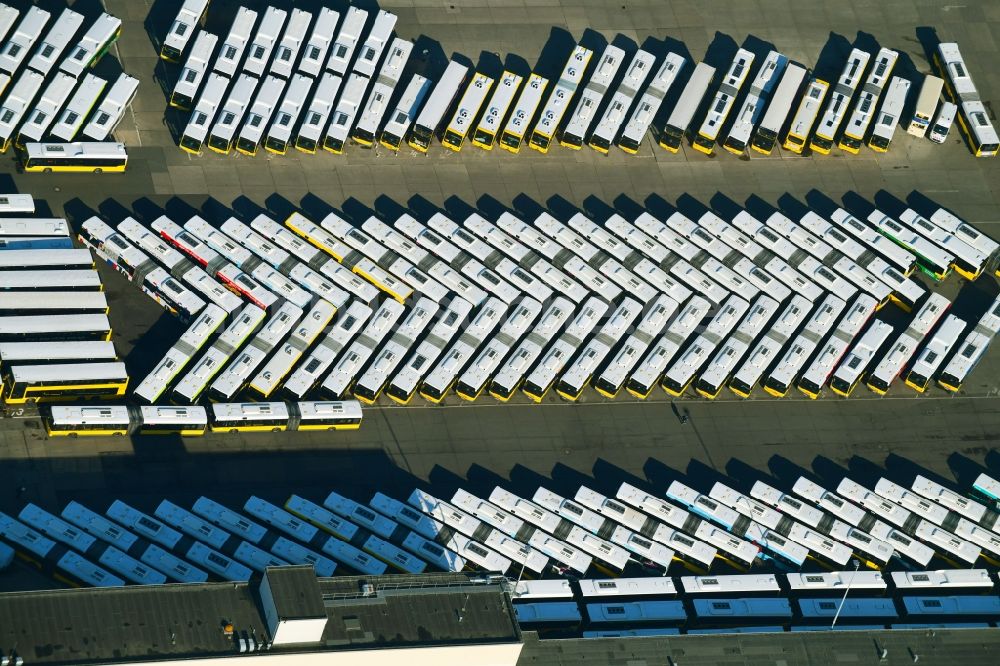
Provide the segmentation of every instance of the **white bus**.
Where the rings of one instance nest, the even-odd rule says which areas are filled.
[[[428,401],[436,404],[440,403],[458,379],[459,375],[472,357],[486,340],[491,337],[507,310],[507,305],[499,299],[491,296],[481,307],[448,350],[441,356],[437,363],[420,384],[419,393]]]
[[[953,234],[967,244],[986,256],[991,257],[1000,248],[1000,244],[990,238],[962,220],[944,208],[939,208],[929,217],[930,221],[939,227]]]
[[[53,138],[66,142],[71,142],[90,113],[107,84],[105,80],[94,75],[88,73],[80,85],[71,97],[59,117],[50,129],[50,133]]]
[[[806,69],[794,63],[788,63],[761,121],[759,125],[754,132],[750,145],[756,151],[766,155],[770,154],[787,119],[794,101],[806,75]]]
[[[535,362],[553,339],[560,333],[565,322],[573,315],[574,307],[573,303],[558,295],[545,309],[538,322],[505,361],[489,383],[489,393],[502,402],[509,400],[531,370]]]
[[[586,344],[581,351],[566,368],[555,385],[556,392],[565,399],[572,401],[578,400],[582,392],[607,357],[621,342],[641,313],[643,305],[638,301],[628,297],[624,297],[603,326]]]
[[[954,270],[970,281],[976,280],[982,272],[989,257],[970,245],[960,237],[947,231],[932,223],[912,209],[908,208],[899,215],[898,220],[933,243],[939,248],[953,255],[954,259],[951,265]]]
[[[83,128],[82,137],[95,141],[106,141],[121,120],[127,107],[131,104],[136,94],[139,83],[138,79],[122,73],[106,94],[90,120]]]
[[[734,331],[738,323],[750,307],[749,303],[735,295],[730,295],[721,305],[705,329],[685,350],[682,355],[672,362],[663,376],[661,385],[670,396],[678,397],[684,393],[701,369],[721,343],[723,338]]]
[[[322,391],[330,397],[339,398],[346,397],[354,385],[355,380],[405,310],[404,306],[392,299],[386,299],[370,318],[367,324],[358,337],[338,358],[336,364],[324,378],[321,387]],[[433,305],[427,298],[420,298],[414,306],[424,312],[430,307],[432,312]],[[400,344],[401,337],[395,336],[386,345]],[[413,335],[410,329],[400,329],[399,336]],[[412,319],[413,310],[405,325]]]
[[[866,372],[876,353],[888,339],[894,328],[884,321],[876,320],[862,336],[855,342],[850,351],[839,365],[830,380],[830,388],[836,393],[844,397],[849,397]]]
[[[393,335],[379,350],[377,355],[350,389],[357,399],[367,404],[374,404],[406,355],[415,344],[417,339],[427,328],[438,311],[438,305],[428,298],[421,298],[415,303]],[[363,364],[361,354],[373,355],[378,342],[387,335],[388,330],[402,313],[402,306],[391,299],[384,302],[373,318],[373,322],[363,335],[372,338],[375,344],[363,346],[362,350],[353,345],[343,357],[349,360],[351,368],[339,363],[329,378],[349,376],[331,382],[330,392],[349,390],[340,386],[350,386],[350,375],[359,373]],[[357,354],[359,358],[354,358],[351,354]]]
[[[225,76],[213,71],[209,76],[205,86],[192,113],[179,142],[179,147],[186,152],[196,155],[200,155],[210,127],[221,104],[229,84],[229,79]]]
[[[302,50],[302,57],[298,66],[298,72],[316,79],[323,72],[330,47],[336,31],[340,16],[338,12],[326,7],[321,7],[318,13],[309,36]]]
[[[37,142],[41,141],[46,132],[66,102],[77,82],[74,78],[63,72],[57,72],[43,92],[36,105],[26,117],[25,123],[21,125],[15,141],[16,147],[22,147],[29,142]]]
[[[301,47],[312,20],[312,14],[297,8],[293,8],[285,30],[275,50],[274,57],[271,67],[270,72],[287,80],[292,76]]]
[[[675,153],[680,149],[681,143],[693,119],[695,113],[701,104],[715,75],[715,68],[700,61],[687,82],[676,105],[670,114],[660,134],[659,145],[665,149]]]
[[[307,357],[292,373],[284,385],[284,391],[298,399],[302,399],[321,379],[341,352],[361,331],[372,315],[372,309],[357,302],[351,302],[347,309],[340,312],[335,324]]]
[[[268,129],[264,143],[265,150],[275,154],[284,155],[292,141],[292,134],[302,113],[306,99],[313,83],[312,79],[308,76],[297,73],[292,78],[284,93],[284,96]]]
[[[879,233],[874,229],[862,222],[842,208],[838,208],[830,215],[830,220],[840,228],[868,246],[873,251],[884,257],[907,277],[912,274],[916,266],[916,256]]]
[[[455,384],[456,395],[465,400],[474,401],[479,397],[502,363],[507,358],[513,346],[525,335],[538,318],[542,310],[540,301],[526,296],[513,307],[496,335],[488,338],[481,351],[458,378]]]
[[[529,77],[500,136],[499,146],[503,149],[513,153],[518,153],[524,137],[529,130],[540,102],[548,83],[547,79],[533,72]]]
[[[7,35],[17,19],[19,15],[19,11],[16,8],[0,3],[0,39],[3,39]]]
[[[783,144],[784,149],[801,154],[805,147],[829,87],[827,82],[814,77],[808,85],[790,125]]]
[[[655,56],[640,49],[632,58],[619,85],[605,111],[595,128],[587,144],[602,153],[607,154],[627,117],[636,97],[649,75],[655,62]]]
[[[692,143],[693,148],[708,155],[712,154],[719,134],[729,115],[735,102],[736,97],[745,82],[754,59],[754,54],[744,49],[739,49],[716,94],[708,109],[706,116]]]
[[[755,125],[762,116],[772,89],[776,86],[788,62],[788,58],[776,51],[770,51],[758,71],[749,91],[728,135],[723,144],[724,148],[737,155],[742,155],[748,144]]]
[[[354,71],[362,74],[369,78],[373,77],[381,57],[382,52],[392,35],[397,19],[396,15],[384,10],[379,10],[365,40],[362,45],[354,65]]]
[[[915,255],[917,267],[926,275],[936,281],[942,281],[950,272],[955,259],[952,254],[939,248],[925,238],[905,227],[876,208],[868,217],[869,224],[881,234],[905,250]]]
[[[792,387],[806,363],[820,343],[834,328],[837,318],[847,305],[843,300],[832,294],[827,294],[815,309],[802,330],[786,348],[780,360],[768,373],[763,385],[765,391],[775,397],[783,398]]]
[[[957,112],[958,106],[951,102],[943,101],[940,106],[933,122],[929,129],[928,138],[932,141],[940,144],[946,141]]]
[[[924,77],[911,119],[907,127],[907,132],[912,135],[923,138],[938,108],[944,81],[938,77],[929,74]]]
[[[674,53],[668,53],[657,72],[653,75],[645,91],[639,101],[627,123],[618,141],[618,146],[627,153],[636,154],[640,145],[658,113],[668,92],[686,63],[686,59]]]
[[[630,394],[645,400],[660,381],[667,367],[687,340],[695,331],[709,313],[711,306],[709,302],[699,296],[693,296],[670,323],[665,332],[651,349],[640,361],[638,366],[630,375],[625,385]]]
[[[934,62],[945,77],[946,86],[953,100],[959,107],[959,127],[965,134],[969,144],[976,156],[994,156],[1000,148],[1000,141],[995,128],[989,118],[986,110],[956,43],[939,43],[934,56]]]
[[[93,67],[111,47],[118,38],[121,31],[121,20],[107,13],[102,13],[69,54],[60,64],[60,69],[77,78],[88,68]]]
[[[836,135],[847,113],[848,107],[860,83],[870,57],[867,52],[854,48],[849,55],[841,74],[830,95],[823,113],[810,143],[812,149],[822,154],[829,154],[836,139]]]
[[[525,378],[521,387],[523,393],[536,403],[543,399],[575,355],[584,346],[584,342],[597,327],[600,321],[608,310],[608,305],[599,296],[591,296],[580,308],[562,334],[545,352]]]
[[[910,86],[910,81],[895,75],[890,82],[876,120],[868,145],[873,150],[880,152],[886,152],[894,135],[896,127],[900,122],[902,113]]]
[[[541,114],[529,138],[529,146],[543,153],[547,152],[572,101],[587,69],[593,52],[578,44],[570,55],[556,84],[542,109]],[[610,65],[617,68],[618,58]],[[617,48],[609,45],[608,49]]]
[[[357,72],[353,72],[344,86],[336,107],[332,113],[323,142],[323,148],[335,154],[341,154],[348,138],[369,82],[368,78]]]
[[[217,36],[207,31],[201,31],[198,36],[173,89],[169,102],[170,106],[184,110],[190,109],[194,102],[205,76],[209,69],[209,62],[212,58],[218,41]]]
[[[50,13],[38,7],[33,6],[26,12],[14,31],[0,49],[0,71],[13,76],[27,56],[28,52],[39,38],[50,17]]]
[[[257,91],[255,98],[246,115],[246,119],[235,141],[235,146],[237,151],[249,156],[256,155],[265,132],[270,123],[273,114],[285,89],[286,81],[274,75],[268,75]]]
[[[489,100],[484,113],[472,136],[472,143],[477,146],[486,150],[492,150],[498,134],[523,80],[521,76],[509,71],[504,71],[500,77],[497,86]]]
[[[287,11],[272,6],[268,6],[262,18],[247,52],[246,59],[243,64],[243,73],[253,75],[257,77],[263,77],[276,42],[285,24],[287,17]]]
[[[923,394],[947,356],[955,347],[962,333],[966,327],[966,322],[953,315],[949,315],[920,352],[910,368],[905,378],[905,384]]]
[[[824,386],[850,345],[867,323],[875,310],[874,300],[862,293],[849,306],[833,333],[815,356],[812,362],[803,374],[797,385],[800,391],[812,399],[818,398],[823,386]]]
[[[665,294],[660,294],[647,309],[632,333],[592,383],[596,391],[609,398],[615,398],[623,387],[636,366],[644,356],[652,344],[663,332],[672,316],[676,313],[679,307],[677,302]]]
[[[957,392],[963,383],[985,354],[992,340],[1000,329],[1000,296],[993,302],[974,328],[964,337],[957,350],[945,367],[938,379],[939,386],[951,392]]]
[[[242,122],[258,84],[259,80],[251,74],[243,72],[234,84],[220,110],[208,138],[208,146],[211,150],[223,154],[229,154],[238,127]]]
[[[427,152],[432,139],[437,134],[445,114],[452,105],[454,100],[468,73],[468,67],[452,60],[443,74],[430,93],[426,103],[415,120],[407,138],[407,142],[409,146],[421,152]]]
[[[413,47],[412,42],[397,37],[391,44],[378,76],[366,101],[358,122],[351,135],[353,140],[363,146],[372,147],[376,141],[379,128]]]
[[[83,291],[100,291],[104,288],[99,275],[93,270],[16,270],[0,272],[0,292],[10,290],[38,290],[43,291],[55,289],[71,289]]]
[[[209,0],[184,0],[176,17],[172,23],[160,49],[160,58],[172,62],[180,62],[181,57],[188,43],[198,26],[207,11]]]
[[[753,342],[758,339],[767,328],[773,316],[778,312],[780,304],[769,296],[761,294],[753,303],[737,327],[725,341],[695,382],[695,389],[700,395],[714,400],[728,382]]]
[[[596,65],[565,128],[559,136],[560,145],[578,150],[588,138],[588,130],[595,120],[597,112],[614,80],[625,57],[624,50],[608,44]]]
[[[387,395],[396,402],[405,405],[410,401],[423,379],[430,371],[432,366],[444,352],[446,347],[458,334],[472,310],[472,306],[466,300],[456,297],[451,302],[428,333],[426,338],[420,342],[404,363],[402,367],[390,381],[386,389]]]
[[[229,32],[214,63],[213,71],[230,78],[235,76],[242,59],[258,16],[257,12],[241,6],[237,11]]]
[[[295,145],[298,150],[311,154],[315,153],[320,143],[336,98],[343,81],[340,76],[329,72],[325,72],[317,85],[296,136]]]
[[[731,391],[742,398],[748,397],[768,368],[774,363],[784,346],[808,315],[812,305],[808,300],[796,294],[777,317],[769,330],[759,341],[746,357],[739,369],[734,373],[728,385]]]
[[[84,19],[82,15],[66,7],[60,14],[53,25],[39,43],[32,57],[28,62],[28,67],[38,72],[44,76],[49,73],[57,60],[71,43],[72,39],[82,25]]]
[[[379,137],[379,143],[392,151],[398,151],[426,97],[433,84],[431,80],[415,73],[409,82]]]
[[[16,129],[27,112],[30,105],[42,88],[43,82],[43,76],[32,70],[26,70],[18,78],[14,86],[0,104],[0,152],[6,152],[15,134]]]
[[[356,45],[367,20],[368,12],[352,5],[347,10],[326,64],[328,70],[343,77],[347,75]]]

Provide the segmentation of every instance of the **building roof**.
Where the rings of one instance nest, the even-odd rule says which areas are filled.
[[[270,584],[272,597],[275,609],[279,618],[287,620],[321,618],[327,617],[323,600],[319,591],[315,571],[311,565],[300,565],[302,566],[270,567],[266,570],[266,577]]]
[[[259,607],[257,583],[209,583],[0,593],[0,645],[15,646],[28,664],[78,664],[227,655],[237,653],[234,637],[225,633],[225,626],[231,624],[237,636],[255,636],[257,644],[267,640],[265,619]],[[317,580],[324,611],[328,620],[320,644],[272,648],[271,652],[287,652],[520,642],[520,632],[502,587],[462,575],[424,574],[419,576],[345,577]],[[286,577],[279,575],[277,584],[272,576],[272,589],[279,588],[278,596],[295,595],[281,589]],[[301,586],[302,580],[294,574],[293,583]]]

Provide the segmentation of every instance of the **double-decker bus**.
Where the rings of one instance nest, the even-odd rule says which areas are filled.
[[[958,107],[959,126],[976,156],[995,156],[1000,148],[1000,142],[997,132],[988,115],[956,42],[944,42],[939,44],[934,54],[934,62],[944,78],[946,88],[952,100]]]
[[[265,398],[270,396],[277,387],[291,372],[303,355],[312,345],[333,319],[336,309],[333,305],[323,299],[317,299],[315,303],[292,333],[289,338],[249,383],[251,389]]]
[[[435,404],[440,402],[455,383],[466,364],[479,348],[493,333],[507,309],[507,305],[498,298],[490,296],[480,307],[469,323],[452,345],[440,358],[438,362],[422,381],[419,390],[422,397]]]
[[[639,362],[643,358],[655,339],[660,336],[679,307],[677,302],[665,294],[660,294],[645,310],[634,330],[617,351],[614,356],[599,373],[593,383],[595,390],[609,398],[616,397]]]
[[[801,154],[806,145],[826,94],[829,88],[829,84],[821,79],[813,78],[808,85],[803,95],[784,140],[783,147],[787,150]]]
[[[384,10],[379,10],[358,55],[357,59],[354,64],[354,70],[372,78],[374,74],[384,48],[389,41],[397,20],[396,15]]]
[[[810,142],[810,148],[822,154],[829,154],[837,137],[836,136],[845,117],[851,101],[861,81],[870,56],[867,52],[854,48],[849,55],[841,74],[830,95],[820,121]]]
[[[751,133],[763,114],[772,90],[777,84],[788,62],[788,58],[776,51],[770,51],[759,69],[741,108],[738,113],[731,129],[723,144],[724,148],[737,155],[742,155],[750,140]]]
[[[967,326],[966,322],[953,314],[949,314],[945,320],[917,356],[906,375],[905,384],[921,393],[925,392],[946,358],[956,346],[961,335]]]
[[[257,12],[242,6],[237,9],[229,31],[214,62],[213,70],[218,73],[228,78],[235,76],[242,59],[258,16]]]
[[[985,354],[993,338],[1000,329],[1000,297],[997,297],[972,330],[966,335],[938,378],[938,384],[943,388],[952,392],[957,392],[963,383]]]
[[[273,6],[268,6],[258,26],[252,42],[248,48],[246,58],[243,64],[243,72],[261,78],[265,72],[277,39],[281,33],[287,18],[287,11]]]
[[[640,302],[629,297],[624,297],[603,326],[588,342],[562,374],[555,386],[557,393],[565,399],[572,401],[578,400],[583,390],[605,360],[621,343],[625,336],[641,314],[643,307]]]
[[[885,98],[879,110],[871,136],[868,142],[868,147],[877,152],[886,152],[893,137],[904,107],[910,86],[910,82],[902,77],[894,76],[889,83],[889,87],[885,94]]]
[[[671,52],[666,55],[660,67],[652,77],[646,89],[632,113],[618,141],[618,146],[627,153],[636,154],[654,120],[659,113],[664,99],[686,63],[686,59],[679,55]]]
[[[273,75],[268,75],[258,90],[246,115],[246,119],[236,138],[235,143],[236,151],[249,156],[255,156],[274,112],[285,89],[285,80]]]
[[[661,385],[668,394],[674,397],[682,395],[722,341],[723,337],[731,333],[749,308],[749,303],[735,295],[730,295],[721,305],[703,332],[688,345],[683,354],[673,361],[663,376]]]
[[[625,57],[624,50],[608,44],[596,65],[565,128],[559,136],[560,145],[579,150],[587,139],[588,131],[596,118],[596,114]]]
[[[502,402],[506,402],[522,384],[526,376],[531,372],[535,362],[554,338],[562,331],[563,326],[574,313],[574,303],[560,296],[556,296],[546,307],[537,323],[508,357],[489,383],[489,393]]]
[[[499,78],[495,89],[487,104],[486,109],[472,136],[472,144],[486,150],[492,150],[497,136],[524,78],[510,71],[504,71]]]
[[[533,298],[525,297],[514,306],[496,334],[488,339],[480,352],[460,375],[455,384],[456,395],[465,400],[474,401],[479,397],[500,366],[508,356],[512,348],[528,331],[538,318],[542,310],[541,302]]]
[[[583,345],[585,340],[593,331],[608,309],[608,305],[599,296],[592,296],[584,303],[560,336],[547,350],[523,381],[521,391],[534,402],[541,402],[571,359]]]
[[[333,326],[300,365],[292,373],[284,385],[284,391],[300,400],[318,383],[340,353],[361,331],[372,315],[372,309],[358,302],[352,302],[349,306],[341,312]]]
[[[625,384],[626,389],[633,395],[641,399],[647,398],[653,389],[660,381],[668,365],[709,312],[711,307],[710,302],[699,296],[693,296],[687,302],[676,317],[671,321],[664,333],[641,359],[638,365],[630,374]]]
[[[181,57],[188,43],[207,11],[209,0],[184,0],[162,43],[160,51],[160,58],[172,62],[180,62]]]
[[[812,399],[817,398],[830,375],[854,339],[866,325],[876,308],[874,299],[862,293],[850,305],[834,331],[801,378],[798,383],[799,390]]]
[[[715,68],[703,62],[699,62],[687,83],[676,105],[670,114],[660,134],[659,145],[663,148],[674,153],[678,151],[696,112],[705,96],[715,75]]]
[[[938,208],[929,218],[933,224],[953,234],[967,244],[985,256],[990,257],[1000,248],[1000,244],[965,222],[944,208]]]
[[[378,353],[362,374],[354,383],[351,391],[357,399],[367,404],[373,404],[379,397],[400,364],[438,312],[438,305],[428,298],[421,298],[413,306],[391,338],[379,349]],[[360,372],[361,365],[361,353],[374,354],[374,345],[363,350],[349,350],[344,358],[350,359],[352,368],[334,368],[338,375]],[[385,301],[376,314],[374,322],[391,322],[393,314],[398,318],[402,312],[393,312],[397,307],[387,310],[389,301]],[[374,332],[380,340],[387,334],[388,328],[382,325]],[[349,385],[350,381],[333,384],[332,391],[345,390],[338,387],[341,385]],[[358,354],[359,358],[352,357],[352,351]]]
[[[332,72],[341,76],[345,76],[349,70],[355,49],[368,17],[368,12],[355,6],[348,8],[338,32],[325,67]]]
[[[298,124],[298,120],[302,113],[306,99],[313,83],[312,78],[300,73],[296,73],[285,90],[283,98],[267,131],[264,141],[264,148],[269,152],[281,155],[285,154],[292,141],[293,132]]]
[[[750,145],[756,151],[766,155],[770,154],[775,144],[789,114],[794,101],[806,75],[806,69],[794,63],[788,63],[759,125],[754,132]]]
[[[728,384],[731,391],[742,398],[747,398],[770,366],[774,363],[784,346],[808,315],[812,305],[806,298],[796,294],[791,299],[775,320],[767,333],[763,335],[733,375]]]
[[[728,118],[735,101],[736,97],[745,82],[754,59],[754,54],[744,49],[739,49],[710,105],[706,116],[694,139],[692,148],[711,156],[720,131]]]
[[[408,404],[418,389],[422,380],[427,376],[435,362],[444,354],[446,346],[458,335],[472,310],[472,305],[463,299],[456,297],[451,301],[425,337],[409,355],[403,365],[389,382],[385,392],[391,399],[400,404]]]
[[[624,75],[588,141],[588,145],[602,153],[607,154],[628,114],[639,92],[649,75],[655,61],[655,56],[648,52],[640,49],[633,57],[626,69]]]
[[[500,136],[499,147],[515,154],[519,152],[523,139],[531,126],[549,80],[536,73],[532,73],[529,77],[516,102],[513,110]]]
[[[529,146],[543,153],[547,152],[573,99],[586,71],[593,52],[581,45],[577,45],[569,57],[556,84],[542,109],[541,114],[529,138]]]
[[[367,77],[355,71],[351,73],[343,87],[339,100],[331,115],[323,141],[323,149],[338,155],[342,153],[356,118],[369,82]]]
[[[468,67],[452,60],[429,94],[426,102],[414,121],[407,138],[408,145],[417,151],[426,153],[432,140],[437,133],[445,114],[453,104],[454,99],[465,80],[468,72]]]
[[[376,142],[379,128],[412,49],[412,42],[397,37],[389,47],[389,51],[363,109],[357,124],[351,135],[353,140],[363,146],[370,147]]]
[[[871,250],[883,257],[902,273],[904,277],[909,277],[916,268],[916,258],[913,254],[881,234],[871,227],[865,224],[842,208],[838,208],[830,215],[830,220],[842,230],[845,231],[859,241],[864,243]]]

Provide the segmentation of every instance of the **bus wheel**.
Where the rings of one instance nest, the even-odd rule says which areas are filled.
[[[279,427],[273,427],[272,430],[273,433],[281,432],[281,428]]]
[[[103,169],[101,168],[95,168],[94,171],[94,173],[99,174],[103,172]]]
[[[238,429],[234,428],[232,428],[228,431],[232,434],[238,433],[239,432]]]
[[[69,435],[70,437],[74,438],[78,437],[78,433],[76,432],[70,432]]]
[[[43,169],[43,173],[52,173],[52,169],[48,167],[47,167]]]

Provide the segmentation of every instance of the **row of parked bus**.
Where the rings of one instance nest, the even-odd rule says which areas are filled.
[[[74,249],[69,226],[64,218],[0,217],[0,369],[3,401],[14,404],[93,395],[124,396],[128,383],[128,375],[110,338],[113,331],[108,317],[109,307],[92,255],[87,249]],[[33,214],[34,203],[30,195],[6,195],[0,205],[0,214],[14,215]]]
[[[0,95],[0,153],[13,145],[26,151],[27,157],[42,158],[32,152],[41,150],[39,144],[44,141],[71,145],[74,140],[81,142],[105,142],[119,123],[137,91],[138,80],[122,72],[110,87],[107,80],[88,72],[114,44],[120,34],[121,20],[104,12],[86,28],[83,15],[67,7],[54,20],[50,12],[36,6],[30,7],[20,18],[16,9],[0,3]],[[101,170],[116,170],[117,160],[110,156],[103,159],[106,163],[94,165]]]
[[[974,323],[947,313],[950,302],[909,277],[916,270],[937,281],[955,270],[971,280],[990,268],[998,244],[942,208],[926,218],[909,208],[892,218],[877,209],[860,219],[841,208],[824,218],[814,212],[796,213],[797,222],[777,210],[761,221],[744,210],[726,220],[710,210],[690,218],[678,211],[662,221],[645,212],[631,223],[615,213],[600,225],[579,212],[564,223],[545,211],[530,224],[507,212],[491,223],[475,212],[460,225],[441,212],[422,222],[405,213],[390,225],[374,216],[355,226],[332,212],[317,223],[295,212],[281,225],[261,213],[247,224],[233,217],[217,227],[195,215],[182,226],[162,216],[146,227],[130,217],[114,228],[95,217],[82,223],[81,238],[137,283],[184,315],[191,327],[134,391],[141,401],[192,404],[204,396],[228,403],[244,390],[263,400],[280,390],[292,400],[306,399],[314,390],[333,400],[351,397],[372,404],[384,393],[404,405],[417,394],[436,404],[452,392],[469,401],[487,392],[503,402],[519,391],[539,402],[554,388],[564,399],[577,400],[587,386],[612,399],[624,389],[643,399],[658,385],[675,397],[691,388],[712,399],[726,387],[745,398],[758,386],[780,398],[794,386],[815,399],[828,383],[834,392],[848,397],[860,382],[882,395],[899,375],[920,392],[934,382],[956,391],[984,354],[999,322],[996,302]],[[898,331],[873,315],[891,300],[912,313],[912,320]]]
[[[405,82],[403,76],[413,43],[393,35],[397,16],[382,10],[370,18],[367,11],[351,6],[343,15],[325,6],[316,13],[268,7],[262,15],[240,6],[225,41],[206,31],[198,32],[171,96],[171,106],[193,110],[179,144],[182,149],[197,155],[204,145],[220,153],[235,149],[251,156],[261,147],[281,155],[291,146],[310,153],[321,147],[340,154],[350,140],[368,148],[378,143],[395,152],[404,144],[425,153],[437,137],[443,147],[459,151],[466,141],[489,151],[496,145],[515,154],[524,142],[544,154],[553,142],[577,150],[585,144],[606,154],[614,144],[629,153],[637,152],[675,83],[684,86],[662,127],[655,128],[659,145],[675,153],[688,135],[694,149],[711,155],[717,143],[738,155],[750,148],[769,154],[782,133],[784,148],[800,153],[807,146],[827,154],[835,143],[856,154],[864,141],[875,151],[886,151],[899,123],[916,135],[941,143],[947,138],[957,106],[946,102],[937,109],[943,81],[935,76],[925,78],[911,118],[902,118],[911,81],[891,74],[899,53],[883,47],[874,58],[862,49],[853,49],[835,86],[815,77],[806,82],[807,70],[773,50],[755,68],[755,54],[741,47],[724,75],[702,61],[689,72],[685,58],[670,52],[661,59],[642,48],[631,54],[612,44],[598,54],[580,44],[573,49],[558,79],[510,71],[490,76],[452,60],[437,81],[413,72]],[[207,0],[186,0],[163,45],[161,56],[178,63],[208,6]],[[964,112],[962,126],[977,155],[995,154],[996,137],[985,113]],[[945,61],[964,69],[956,44],[940,45]],[[699,113],[714,85],[718,86],[704,114]],[[744,101],[732,117],[739,96]]]

